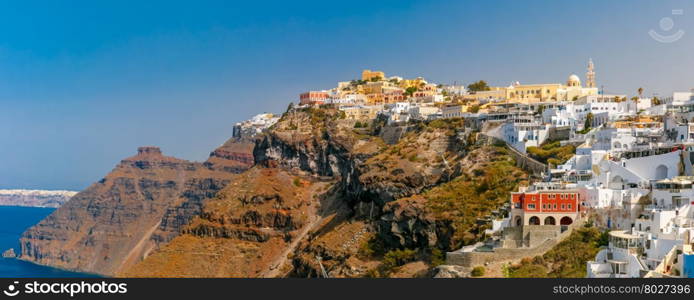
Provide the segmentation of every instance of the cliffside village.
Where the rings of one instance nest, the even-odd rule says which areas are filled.
[[[588,62],[584,83],[577,75],[570,75],[565,83],[533,84],[513,83],[505,87],[495,87],[479,82],[467,86],[430,83],[423,78],[407,79],[365,69],[358,80],[340,82],[333,89],[308,91],[299,95],[299,107],[332,104],[344,112],[346,117],[366,126],[377,118],[385,118],[389,124],[402,124],[412,120],[431,120],[444,118],[463,118],[476,120],[484,136],[504,142],[532,164],[543,166],[538,181],[512,194],[504,211],[489,219],[488,240],[447,254],[447,263],[472,266],[496,260],[527,256],[542,251],[555,244],[575,227],[590,222],[609,230],[609,246],[601,250],[587,265],[587,277],[694,277],[694,210],[690,208],[694,203],[694,92],[676,92],[666,98],[644,97],[642,88],[631,99],[624,94],[606,94],[597,87],[593,60]],[[576,152],[567,160],[541,163],[531,158],[528,149],[541,147],[550,142],[558,142],[558,146],[574,145]],[[236,137],[252,136],[271,126],[278,120],[278,115],[262,114],[236,125],[233,132]]]

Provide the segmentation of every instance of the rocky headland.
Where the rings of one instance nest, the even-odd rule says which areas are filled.
[[[108,275],[135,277],[404,277],[432,276],[436,266],[443,262],[443,252],[482,240],[485,227],[478,220],[490,216],[507,201],[509,192],[528,179],[528,174],[517,167],[505,148],[477,141],[477,134],[461,119],[414,122],[394,130],[378,119],[367,126],[357,126],[340,111],[331,107],[289,109],[272,127],[251,141],[231,140],[212,152],[207,162],[194,163],[164,156],[155,148],[142,148],[137,155],[123,161],[106,177],[79,194],[49,217],[27,231],[22,238],[22,259],[59,267]],[[399,133],[397,138],[382,139],[384,130]]]

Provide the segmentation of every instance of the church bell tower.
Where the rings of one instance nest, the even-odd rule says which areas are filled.
[[[594,65],[591,57],[588,63],[588,67],[586,75],[586,87],[592,88],[596,87],[595,78]]]

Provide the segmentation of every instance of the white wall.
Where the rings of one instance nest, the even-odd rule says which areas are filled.
[[[657,169],[660,165],[667,167],[667,173],[665,178],[671,178],[678,175],[678,166],[680,158],[680,150],[666,154],[649,156],[647,157],[636,158],[625,160],[625,167],[639,176],[647,180],[664,179],[662,178],[658,178],[656,173]]]

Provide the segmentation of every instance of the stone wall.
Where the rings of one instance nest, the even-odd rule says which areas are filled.
[[[545,239],[535,247],[507,248],[496,248],[490,252],[446,252],[446,265],[457,265],[470,268],[488,263],[503,261],[508,261],[528,257],[532,257],[543,254],[548,251],[557,244],[570,235],[575,227],[582,226],[583,222],[576,222],[565,231],[549,239]],[[535,229],[529,229],[528,234],[534,233],[537,238],[549,233],[553,231],[547,229],[545,225],[537,225]],[[520,229],[516,229],[520,233],[525,230]],[[559,228],[561,226],[550,226]]]
[[[501,248],[515,248],[526,247],[530,248],[538,246],[548,239],[552,239],[560,235],[561,231],[561,227],[556,225],[525,225],[527,226],[509,227],[504,228],[503,233],[503,238],[501,241]]]
[[[555,141],[568,140],[570,139],[571,128],[569,126],[565,126],[563,127],[553,127],[549,128],[548,135],[547,139]]]
[[[539,246],[534,248],[500,248],[496,249],[492,252],[450,252],[446,253],[446,265],[458,265],[470,268],[494,262],[512,260],[527,257],[532,257],[543,254],[549,250],[558,243],[557,240],[548,240]]]
[[[403,125],[389,125],[381,128],[379,135],[387,144],[392,145],[397,143],[401,137],[405,135],[407,127]]]

